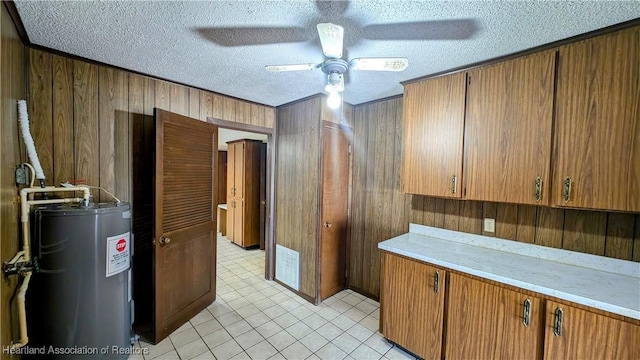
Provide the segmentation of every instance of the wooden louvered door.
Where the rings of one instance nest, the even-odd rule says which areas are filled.
[[[215,300],[216,218],[214,210],[216,181],[215,173],[217,158],[217,126],[155,108],[156,136],[155,195],[155,220],[156,226],[154,248],[155,315],[154,324],[155,343],[159,342]]]

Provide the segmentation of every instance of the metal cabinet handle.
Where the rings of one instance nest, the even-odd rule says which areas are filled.
[[[571,188],[572,184],[571,179],[569,176],[566,176],[563,183],[564,184],[563,189],[563,198],[565,203],[570,201],[571,199]]]
[[[163,236],[162,238],[161,236],[159,240],[160,244],[169,244],[171,240],[169,237],[165,237]]]
[[[455,175],[452,176],[451,187],[451,192],[452,194],[456,194],[457,182],[457,176]]]
[[[561,336],[562,331],[563,311],[561,308],[557,308],[555,311],[554,336]]]
[[[534,197],[536,202],[540,202],[542,197],[542,181],[540,177],[538,177],[535,179],[534,192]]]
[[[439,293],[439,286],[440,278],[439,271],[436,271],[434,277],[434,293]]]
[[[523,319],[523,323],[525,327],[528,327],[530,323],[531,302],[531,300],[530,299],[526,299],[524,302]]]

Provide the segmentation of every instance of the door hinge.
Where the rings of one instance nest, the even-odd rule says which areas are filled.
[[[471,83],[471,76],[469,75],[467,75],[467,85],[470,85]]]
[[[351,209],[352,208],[348,207],[347,212],[347,216],[350,217],[351,213]]]
[[[348,148],[348,153],[351,154],[352,152],[352,145],[349,145]]]

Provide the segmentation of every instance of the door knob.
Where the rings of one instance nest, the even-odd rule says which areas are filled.
[[[162,244],[169,244],[171,240],[169,237],[160,237],[159,241],[161,245]]]
[[[332,225],[332,223],[328,222],[326,222],[322,225],[326,228],[330,228]]]

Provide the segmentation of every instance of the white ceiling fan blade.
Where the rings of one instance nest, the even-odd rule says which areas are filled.
[[[343,44],[344,30],[341,26],[330,23],[319,23],[317,27],[324,55],[329,58],[341,58],[343,50]]]
[[[319,66],[316,64],[293,64],[291,65],[271,65],[265,66],[265,69],[269,71],[275,72],[292,71],[313,70],[317,68]]]
[[[403,71],[408,65],[408,58],[356,58],[351,60],[349,64],[349,68],[355,70],[387,71]]]

